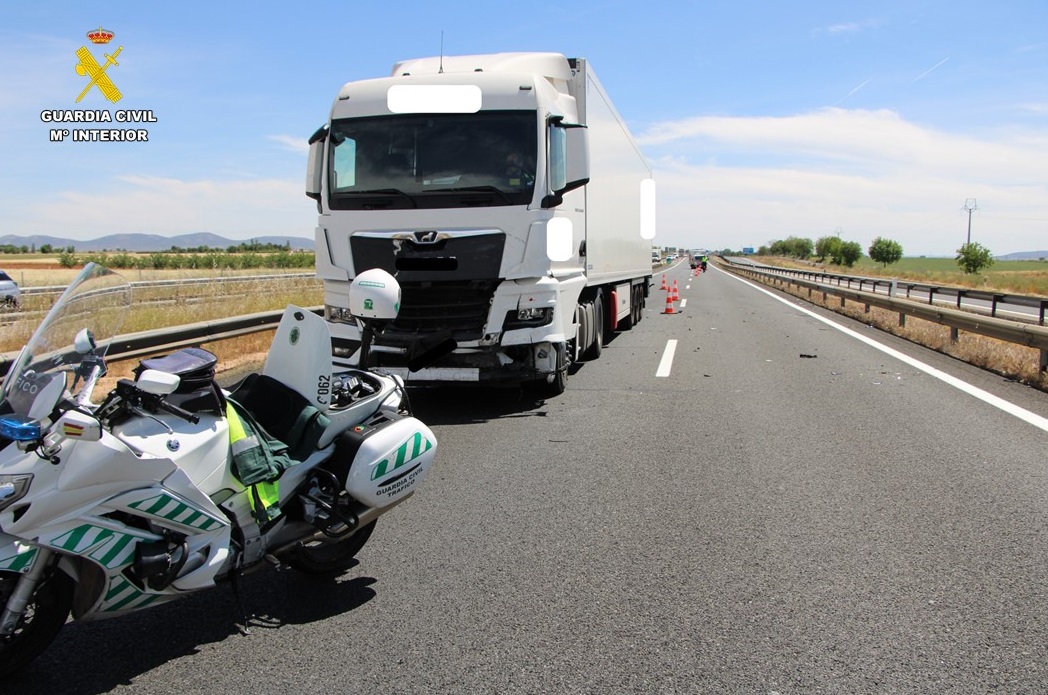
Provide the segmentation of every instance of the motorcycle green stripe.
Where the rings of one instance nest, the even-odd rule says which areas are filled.
[[[0,570],[19,572],[28,569],[37,554],[37,548],[19,543],[10,546],[16,551],[13,554],[0,557]]]
[[[136,536],[117,532],[89,524],[83,524],[54,539],[50,543],[53,547],[89,557],[108,569],[115,569],[129,564],[133,560],[135,542],[142,539]]]
[[[122,534],[106,545],[106,546],[91,554],[91,557],[97,560],[104,566],[111,569],[128,564],[132,561],[135,547],[134,543],[137,539],[132,536]]]
[[[148,594],[142,591],[121,575],[115,575],[99,609],[104,612],[110,612],[133,608],[142,608],[156,601],[162,595],[154,594]]]
[[[130,504],[129,506],[144,513],[152,515],[193,528],[204,531],[210,531],[222,524],[200,510],[162,492],[156,496]]]
[[[98,544],[105,541],[114,535],[114,531],[89,524],[83,524],[54,539],[50,543],[53,547],[61,549],[77,554],[82,554]]]
[[[401,444],[383,460],[376,465],[371,474],[371,480],[375,480],[411,461],[430,449],[434,445],[421,432],[417,432]],[[389,465],[391,459],[395,459],[391,468]]]

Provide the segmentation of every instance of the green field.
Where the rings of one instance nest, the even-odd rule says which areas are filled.
[[[883,276],[947,286],[969,287],[1015,294],[1048,296],[1048,261],[997,261],[990,267],[977,274],[966,274],[962,272],[953,258],[906,257],[886,268],[865,256],[850,268],[827,263],[796,262],[781,258],[795,267],[809,267],[816,265],[827,272],[848,275]]]

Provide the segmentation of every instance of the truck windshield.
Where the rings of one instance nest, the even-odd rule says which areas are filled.
[[[332,209],[429,208],[522,205],[532,202],[535,178],[538,128],[535,111],[482,111],[468,114],[417,114],[345,119],[332,122],[329,138],[329,204]]]

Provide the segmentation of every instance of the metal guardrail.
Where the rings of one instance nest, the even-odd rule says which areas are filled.
[[[943,286],[892,279],[842,275],[812,270],[779,267],[756,264],[749,264],[753,267],[777,274],[811,279],[816,282],[852,288],[853,284],[857,285],[858,290],[862,291],[868,286],[876,293],[879,288],[884,288],[893,295],[897,296],[899,291],[904,290],[906,298],[911,298],[914,293],[927,294],[927,304],[933,304],[938,300],[952,297],[956,307],[961,308],[962,300],[969,299],[984,301],[990,304],[990,317],[996,317],[1000,306],[1020,306],[1038,309],[1038,325],[1045,325],[1048,312],[1048,298],[1025,295],[1018,295],[957,287]]]
[[[795,285],[809,289],[809,298],[814,291],[822,292],[824,296],[831,295],[841,297],[842,301],[848,300],[863,303],[868,311],[872,305],[899,314],[900,325],[904,325],[906,316],[910,316],[950,327],[952,340],[957,340],[959,331],[964,331],[1020,345],[1031,347],[1039,350],[1039,367],[1042,372],[1048,370],[1048,327],[976,314],[969,312],[921,303],[911,300],[800,279],[792,276],[783,277],[783,273],[769,272],[769,266],[742,265],[722,258],[722,267],[735,273]]]
[[[117,336],[111,340],[106,355],[110,361],[133,359],[147,355],[176,350],[180,348],[242,336],[275,328],[284,312],[283,309],[202,322]],[[0,355],[0,375],[5,375],[16,356],[17,352]],[[322,315],[324,307],[310,307],[309,311]]]

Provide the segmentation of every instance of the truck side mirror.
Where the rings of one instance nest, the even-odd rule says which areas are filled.
[[[309,147],[306,177],[306,195],[318,202],[318,209],[320,204],[323,160],[323,150],[328,132],[328,126],[326,125],[318,129],[308,141]]]
[[[579,124],[566,124],[561,117],[550,118],[548,130],[549,146],[548,150],[549,184],[551,193],[542,200],[542,208],[553,208],[563,203],[563,194],[587,184],[590,178],[589,163],[588,132],[586,126]]]

